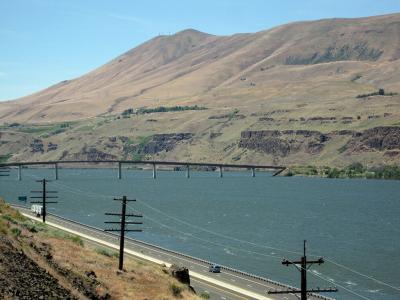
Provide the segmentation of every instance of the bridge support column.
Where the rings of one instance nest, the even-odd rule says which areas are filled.
[[[58,165],[56,162],[54,166],[55,168],[55,180],[58,180]]]
[[[20,164],[18,167],[18,180],[21,181],[22,179],[22,167]]]
[[[252,177],[255,177],[255,168],[253,166],[252,171]]]
[[[190,178],[190,165],[187,165],[186,176],[188,178]]]
[[[157,174],[156,173],[156,165],[157,164],[153,163],[153,179],[156,179]]]
[[[118,162],[118,179],[121,179],[122,178],[121,167],[121,162]]]
[[[223,176],[223,170],[222,166],[219,166],[219,177],[222,178]]]

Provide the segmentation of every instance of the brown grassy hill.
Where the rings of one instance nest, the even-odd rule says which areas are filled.
[[[256,102],[287,96],[287,89],[293,91],[291,84],[295,83],[300,90],[295,92],[312,94],[305,90],[310,86],[324,82],[336,82],[347,81],[359,77],[356,81],[358,85],[346,89],[362,91],[374,85],[391,89],[400,89],[400,14],[357,19],[334,19],[294,23],[251,34],[239,34],[231,36],[215,36],[192,30],[186,30],[170,36],[159,36],[127,52],[99,68],[77,79],[64,81],[41,92],[10,102],[0,104],[0,118],[4,121],[33,122],[73,120],[96,116],[100,114],[120,112],[129,107],[199,103],[212,107],[235,106],[238,102],[252,106]]]
[[[344,166],[356,161],[369,166],[400,163],[400,14],[356,19],[334,19],[292,23],[256,33],[227,36],[214,36],[190,29],[168,36],[159,36],[129,51],[97,69],[79,78],[62,82],[38,93],[16,100],[0,104],[0,161],[16,160],[93,159],[159,159],[251,163],[271,163],[289,165],[315,165]],[[207,108],[203,110],[184,110],[135,113],[140,108],[170,108],[177,105]],[[120,114],[129,108],[132,114]],[[379,89],[384,89],[384,95],[377,93]]]

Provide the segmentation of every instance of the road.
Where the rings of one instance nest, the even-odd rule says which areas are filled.
[[[129,238],[125,239],[125,253],[142,259],[156,263],[169,265],[174,264],[185,266],[189,269],[192,285],[198,294],[205,292],[210,294],[210,299],[228,299],[237,300],[249,299],[270,300],[277,299],[292,300],[297,299],[295,295],[291,294],[281,295],[267,295],[268,290],[278,290],[287,289],[287,287],[276,284],[266,279],[239,271],[223,267],[222,272],[216,274],[208,272],[210,262],[166,249]],[[117,235],[106,232],[102,230],[72,221],[49,213],[46,217],[46,223],[50,225],[78,235],[89,241],[97,243],[110,248],[119,249],[119,239]],[[37,219],[32,214],[28,208],[16,207],[25,215],[33,219]],[[329,299],[329,298],[318,296],[309,296],[309,299]]]

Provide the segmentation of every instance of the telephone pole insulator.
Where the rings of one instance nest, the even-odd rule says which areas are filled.
[[[120,232],[120,241],[119,262],[119,270],[123,270],[124,248],[125,232],[142,232],[142,229],[126,229],[126,225],[140,225],[144,223],[142,222],[130,221],[126,221],[126,217],[130,217],[141,218],[143,215],[135,214],[126,214],[126,208],[127,202],[136,201],[135,199],[129,200],[125,195],[121,198],[123,199],[115,198],[113,200],[122,202],[122,208],[121,213],[105,213],[105,215],[112,216],[119,216],[121,217],[120,221],[106,221],[103,223],[110,224],[121,224],[119,229],[115,228],[105,229],[105,231],[110,232]]]
[[[57,196],[50,196],[47,194],[55,194],[59,192],[55,191],[47,191],[46,188],[47,183],[51,181],[44,179],[40,180],[35,181],[37,182],[42,183],[42,190],[40,191],[31,191],[31,193],[36,194],[42,194],[38,196],[32,196],[29,198],[34,199],[41,199],[41,201],[30,201],[30,203],[34,204],[34,203],[38,204],[42,204],[42,216],[43,224],[44,222],[45,224],[47,211],[46,210],[46,204],[52,204],[59,203],[56,201],[47,201],[47,199],[56,199],[59,197]]]
[[[291,261],[283,258],[282,264],[287,266],[291,265],[295,265],[299,270],[301,274],[301,289],[297,290],[296,289],[277,291],[269,291],[268,294],[301,294],[301,300],[307,300],[308,293],[332,292],[336,292],[339,291],[335,288],[313,289],[307,289],[307,272],[309,268],[312,264],[318,264],[320,265],[324,263],[324,259],[322,257],[317,260],[307,260],[306,253],[306,240],[304,240],[303,249],[303,255],[299,261]],[[300,267],[296,266],[300,264]]]

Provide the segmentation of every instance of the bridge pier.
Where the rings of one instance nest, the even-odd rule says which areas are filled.
[[[252,177],[255,177],[255,168],[253,166],[252,171]]]
[[[122,177],[121,168],[121,164],[122,166],[121,162],[118,162],[118,179],[121,179]]]
[[[152,175],[153,179],[156,179],[157,174],[156,173],[156,165],[157,164],[153,163],[153,177]]]
[[[223,170],[222,166],[219,166],[219,177],[222,178],[223,176]]]
[[[56,162],[54,166],[55,168],[55,180],[58,180],[58,165]]]
[[[188,178],[190,178],[190,167],[191,166],[187,165],[186,176]]]
[[[20,164],[18,167],[18,181],[21,181],[22,179],[22,167]]]

